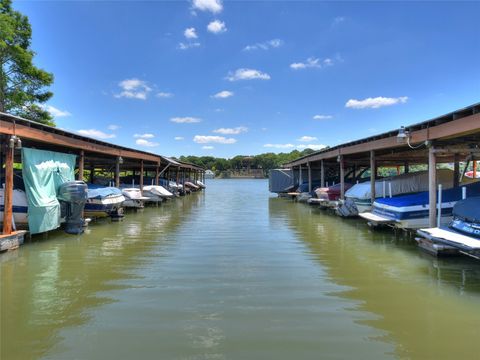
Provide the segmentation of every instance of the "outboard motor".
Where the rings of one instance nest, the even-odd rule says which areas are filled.
[[[82,181],[72,181],[64,183],[60,186],[58,198],[60,202],[62,211],[62,218],[65,217],[65,232],[72,234],[81,234],[83,231],[83,227],[84,223],[83,214],[84,207],[88,197],[87,194],[87,184]]]

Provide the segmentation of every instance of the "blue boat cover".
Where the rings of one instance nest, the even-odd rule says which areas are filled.
[[[309,186],[308,182],[305,182],[298,186],[298,192],[304,193],[302,192],[308,192],[309,190]],[[313,189],[320,186],[321,184],[321,182],[319,181],[312,181],[312,189]]]
[[[429,203],[429,191],[412,194],[399,196],[395,196],[391,198],[377,198],[375,201],[376,203],[390,206],[399,207],[406,207],[411,206],[424,205]],[[452,202],[456,201],[461,200],[462,196],[462,188],[460,187],[449,189],[442,191],[442,203]],[[467,197],[474,196],[480,196],[480,181],[470,184],[464,186],[467,188]]]
[[[120,189],[113,187],[104,187],[100,185],[92,184],[88,184],[88,197],[89,199],[100,198],[98,199],[104,198],[110,195],[122,195],[122,193]]]
[[[453,215],[457,218],[459,218],[467,222],[480,223],[480,197],[470,197],[464,200],[463,200],[456,203],[453,209]]]

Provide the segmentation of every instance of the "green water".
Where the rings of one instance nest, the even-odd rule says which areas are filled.
[[[87,234],[77,237],[58,232],[0,256],[1,284],[1,359],[316,359],[478,359],[478,343],[480,339],[480,263],[464,258],[440,260],[424,255],[409,241],[388,231],[372,232],[361,220],[344,220],[312,208],[270,195],[263,180],[211,180],[206,192],[175,200],[159,207],[129,214],[122,223],[99,222],[92,224]]]

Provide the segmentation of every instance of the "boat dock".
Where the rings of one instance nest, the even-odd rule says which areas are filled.
[[[473,166],[473,174],[477,174],[477,161],[480,157],[480,102],[435,118],[399,128],[391,131],[324,149],[282,165],[293,172],[293,185],[298,186],[308,184],[308,192],[313,197],[307,201],[310,205],[318,205],[322,208],[337,208],[345,203],[347,189],[360,182],[370,182],[369,194],[371,205],[380,198],[392,198],[391,182],[384,181],[379,173],[380,169],[388,169],[398,175],[416,171],[420,168],[427,172],[425,184],[428,195],[424,204],[416,206],[416,212],[425,214],[426,227],[433,228],[445,225],[443,217],[446,211],[442,202],[442,185],[447,188],[438,175],[440,169],[451,169],[449,180],[455,189],[460,189],[468,167]],[[413,232],[419,229],[407,221],[399,220],[374,212],[361,212],[357,214],[372,226],[390,226]],[[317,199],[313,183],[320,183],[320,188],[328,189],[329,185],[336,184],[340,186],[339,199]],[[441,248],[450,253],[451,248],[444,243]],[[473,196],[463,189],[463,198]],[[379,194],[379,182],[383,182],[382,194]],[[295,194],[295,190],[289,190],[289,194]],[[474,175],[471,184],[476,180]],[[480,244],[480,239],[474,240]]]
[[[4,198],[2,204],[3,217],[2,230],[0,237],[0,251],[12,249],[22,244],[26,231],[17,230],[13,218],[13,211],[14,171],[22,168],[21,148],[26,148],[49,151],[76,156],[74,173],[77,180],[86,180],[92,184],[97,175],[109,179],[108,184],[118,188],[121,184],[121,175],[127,178],[142,191],[145,185],[160,185],[162,180],[170,181],[183,188],[182,195],[187,193],[185,182],[205,182],[205,170],[195,165],[183,162],[156,154],[125,147],[87,137],[0,112],[0,177],[3,185]]]

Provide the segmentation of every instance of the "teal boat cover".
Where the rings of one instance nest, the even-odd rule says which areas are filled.
[[[76,160],[76,155],[66,154],[56,152],[25,148],[22,148],[22,161],[23,165],[22,172],[27,198],[29,231],[33,234],[49,231],[59,227],[61,215],[60,204],[57,198],[58,190],[61,184],[74,180],[74,172]]]

